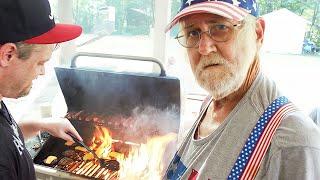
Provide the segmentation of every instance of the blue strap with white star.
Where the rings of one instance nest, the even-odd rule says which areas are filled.
[[[282,96],[273,101],[267,108],[258,121],[249,136],[232,169],[227,179],[230,180],[239,180],[237,179],[245,180],[249,180],[254,179],[258,171],[264,156],[267,150],[271,143],[272,138],[277,128],[280,124],[282,119],[288,114],[292,112],[297,111],[296,107],[290,102],[288,100],[286,97]]]

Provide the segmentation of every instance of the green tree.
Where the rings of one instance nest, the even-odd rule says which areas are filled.
[[[85,0],[75,0],[73,1],[74,5],[73,6],[74,8],[73,13],[74,11],[74,16],[76,24],[81,24],[85,33],[92,33],[94,26],[94,24],[98,18],[99,8],[105,6],[105,0],[89,0],[91,1]]]
[[[180,8],[181,0],[172,0],[171,3],[171,17],[173,18],[178,12]]]
[[[152,27],[154,23],[154,0],[105,0],[108,6],[112,6],[115,7],[116,11],[116,34],[123,34],[121,35],[130,34],[149,34],[150,27]],[[132,22],[130,21],[137,23],[134,26]]]
[[[88,33],[92,33],[99,14],[99,8],[107,6],[111,6],[115,7],[116,14],[115,23],[115,34],[119,34],[123,35],[130,34],[128,35],[137,34],[149,34],[150,27],[154,26],[154,0],[74,0],[74,15],[76,23],[80,24],[84,27],[84,32]],[[304,18],[310,22],[310,28],[306,38],[307,38],[316,43],[320,48],[320,5],[319,0],[308,0],[304,1],[300,0],[258,0],[261,15],[263,15],[282,8],[286,8],[291,11]],[[171,0],[171,11],[172,17],[177,14],[180,7],[181,0]],[[178,32],[178,28],[174,28],[171,32],[173,36]]]
[[[178,12],[180,8],[181,2],[181,0],[172,0],[171,3],[171,18],[173,18]],[[170,35],[173,37],[175,37],[179,31],[179,27],[177,26],[175,26],[175,28],[174,26],[172,30],[171,28]]]
[[[94,28],[97,21],[99,17],[99,12],[101,8],[108,6],[113,6],[115,9],[115,24],[116,34],[122,34],[120,35],[131,34],[148,34],[150,29],[153,25],[154,21],[154,0],[74,0],[74,11],[75,22],[82,25],[85,33],[93,33]],[[128,27],[128,25],[131,21],[139,23],[134,26],[134,24]],[[129,12],[133,12],[129,16]]]

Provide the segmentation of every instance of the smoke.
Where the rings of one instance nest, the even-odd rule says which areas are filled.
[[[179,127],[179,112],[176,107],[171,107],[164,110],[158,109],[154,107],[148,106],[149,107],[142,108],[136,107],[132,112],[132,118],[135,119],[135,123],[134,127],[145,127],[147,130],[149,126],[150,127],[156,128],[160,134],[164,134],[170,132],[177,132],[177,131]],[[137,129],[132,129],[135,130]]]
[[[161,159],[161,163],[162,168],[160,168],[162,172],[159,172],[160,177],[164,175],[168,166],[176,151],[177,145],[177,135],[179,130],[180,118],[180,112],[178,108],[174,106],[167,108],[163,110],[150,106],[148,106],[143,108],[139,107],[134,108],[131,115],[130,120],[133,124],[127,129],[126,134],[132,137],[132,135],[137,136],[140,138],[133,141],[144,143],[152,139],[160,146],[166,146],[157,148],[157,150],[163,149],[163,151],[159,151],[157,155],[153,154],[153,156],[157,156]],[[169,136],[173,137],[169,142],[165,143],[157,139],[165,136]],[[162,179],[160,178],[152,177],[155,179]],[[156,167],[156,164],[152,165]],[[143,180],[144,178],[139,177]]]

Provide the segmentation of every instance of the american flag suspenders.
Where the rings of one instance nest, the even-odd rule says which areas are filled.
[[[267,108],[258,121],[252,131],[246,142],[235,163],[227,179],[230,180],[253,180],[257,174],[263,158],[271,143],[272,138],[276,130],[280,124],[282,119],[288,114],[297,110],[296,108],[286,97],[282,96],[273,101]]]

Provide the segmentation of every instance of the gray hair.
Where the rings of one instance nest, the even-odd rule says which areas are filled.
[[[28,57],[29,59],[32,53],[34,49],[35,50],[37,46],[36,44],[29,44],[22,42],[15,42],[17,43],[13,43],[15,44],[17,48],[18,58],[24,60],[28,59]]]
[[[257,18],[249,14],[249,15],[246,16],[243,21],[244,23],[243,31],[245,34],[249,31],[253,31],[251,30],[255,31]]]

